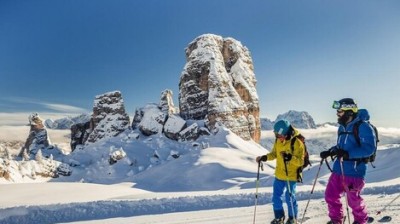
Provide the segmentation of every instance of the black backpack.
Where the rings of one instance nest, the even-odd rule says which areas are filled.
[[[378,132],[377,128],[367,120],[360,120],[356,122],[353,127],[353,133],[356,141],[359,146],[361,146],[361,141],[359,135],[359,129],[360,125],[364,122],[371,126],[375,133],[376,139],[376,147],[373,153],[369,158],[365,159],[365,162],[370,162],[372,166],[372,167],[376,168],[375,167],[372,163],[374,162],[376,158],[377,146],[379,141]]]
[[[296,140],[297,139],[298,139],[303,143],[305,151],[304,154],[304,161],[303,166],[298,168],[297,171],[297,182],[298,182],[302,183],[303,181],[302,176],[302,172],[306,167],[311,166],[311,161],[310,163],[309,155],[306,144],[305,143],[305,137],[302,135],[300,134],[291,139],[291,148],[292,154],[294,151],[294,144]]]

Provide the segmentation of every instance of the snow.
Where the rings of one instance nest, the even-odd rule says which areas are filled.
[[[255,209],[255,201],[257,165],[254,160],[256,156],[266,153],[273,139],[272,131],[261,131],[262,146],[250,141],[245,141],[226,129],[221,129],[214,135],[203,137],[194,142],[179,142],[171,141],[158,134],[147,137],[140,135],[139,139],[131,138],[135,133],[127,131],[116,137],[91,144],[87,149],[71,153],[69,159],[75,159],[81,166],[76,167],[72,176],[51,179],[43,178],[30,179],[26,177],[10,182],[0,179],[0,223],[133,223],[137,224],[152,223],[174,224],[183,223],[228,224],[252,223]],[[400,193],[400,177],[398,173],[400,166],[400,131],[396,129],[385,129],[379,128],[381,140],[375,169],[369,166],[365,187],[363,194],[370,214],[379,220],[382,216],[389,215],[393,217],[392,223],[400,223],[400,200],[393,201]],[[314,192],[310,194],[319,166],[318,152],[335,141],[336,128],[329,125],[314,129],[301,129],[313,151],[311,158],[313,165],[304,172],[304,183],[298,185],[299,216],[301,217],[309,198],[310,202],[307,212],[305,224],[328,222],[327,208],[324,198],[324,190],[330,173],[326,166],[322,165]],[[274,161],[265,163],[260,178],[256,211],[256,223],[268,223],[273,217],[271,199],[274,165]],[[110,167],[106,155],[122,148],[129,156],[134,150],[137,167],[133,168],[129,164],[134,162],[132,157],[126,157]],[[48,129],[48,133],[53,143],[64,146],[69,146],[68,131]],[[27,136],[29,128],[25,126],[16,127],[0,126],[1,140],[5,140],[5,132],[13,132],[15,136]],[[156,151],[161,159],[144,162]],[[171,158],[171,152],[181,154],[178,159]],[[376,215],[377,211],[382,211],[382,215]],[[108,171],[111,175],[105,176]],[[21,140],[26,138],[13,138]]]

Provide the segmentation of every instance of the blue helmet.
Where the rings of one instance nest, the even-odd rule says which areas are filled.
[[[290,126],[290,122],[287,120],[283,119],[281,120],[280,120],[274,124],[274,130],[275,134],[283,135],[287,135],[289,131]]]

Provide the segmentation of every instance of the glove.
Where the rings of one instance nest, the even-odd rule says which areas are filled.
[[[336,153],[337,156],[342,158],[346,160],[347,159],[349,159],[349,155],[348,152],[342,149],[338,149],[337,148]]]
[[[262,155],[264,156],[258,156],[256,159],[257,162],[264,161],[262,162],[266,162],[268,158],[267,155]]]
[[[331,151],[327,150],[326,151],[322,151],[320,154],[320,158],[325,159],[329,157],[330,155],[331,157]]]
[[[286,162],[287,162],[291,160],[292,158],[292,154],[283,152],[282,155],[285,163]]]
[[[325,159],[330,156],[332,156],[336,155],[337,148],[338,147],[334,146],[325,151],[322,151],[320,154],[320,158]]]
[[[329,149],[329,150],[331,154],[331,156],[336,156],[337,154],[338,147],[336,146],[334,146]]]

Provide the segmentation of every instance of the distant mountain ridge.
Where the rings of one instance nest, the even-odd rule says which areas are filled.
[[[91,115],[89,114],[81,114],[73,117],[71,116],[54,120],[50,119],[46,119],[43,124],[47,127],[45,128],[56,129],[70,129],[72,125],[80,123],[85,123],[89,121],[91,117]]]
[[[316,124],[312,116],[306,111],[301,111],[291,110],[283,114],[278,115],[275,121],[268,118],[260,118],[261,130],[272,130],[275,122],[281,119],[286,119],[292,123],[296,128],[305,129],[314,129],[325,124],[329,124],[333,126],[337,126],[335,122],[326,122],[322,124]],[[82,114],[74,117],[70,116],[54,120],[50,119],[46,119],[44,123],[46,128],[53,129],[70,129],[74,124],[85,123],[90,121],[91,115],[89,114]]]
[[[272,130],[275,122],[281,120],[281,119],[285,119],[289,121],[295,128],[304,129],[313,129],[317,128],[317,126],[314,121],[312,117],[309,113],[305,111],[301,111],[289,110],[289,111],[283,114],[278,115],[274,122],[267,118],[261,118],[261,129],[264,130]]]

